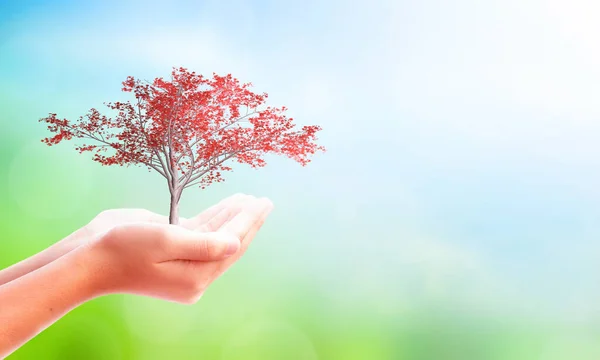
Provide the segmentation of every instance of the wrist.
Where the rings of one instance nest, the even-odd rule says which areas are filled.
[[[112,292],[110,288],[110,274],[108,265],[101,255],[101,249],[92,242],[79,247],[70,253],[72,259],[73,267],[79,271],[85,280],[82,286],[82,291],[84,295],[88,300],[108,294]]]
[[[40,252],[33,255],[5,269],[0,270],[0,285],[8,283],[53,262],[77,247],[77,242],[82,236],[81,230],[78,231],[55,243]]]
[[[0,286],[0,358],[10,353],[27,341],[38,334],[61,317],[79,305],[97,296],[97,276],[87,262],[87,251],[81,251],[75,250],[53,261],[10,282]]]

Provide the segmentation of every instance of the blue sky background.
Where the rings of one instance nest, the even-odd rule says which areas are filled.
[[[308,1],[298,2],[266,1],[171,1],[169,5],[150,1],[13,1],[0,4],[0,94],[4,99],[0,113],[2,140],[20,145],[6,174],[13,198],[33,216],[48,216],[39,209],[47,205],[55,217],[69,218],[78,209],[68,201],[80,201],[116,176],[123,180],[115,186],[115,200],[105,205],[143,207],[164,213],[167,195],[147,196],[162,188],[160,180],[142,170],[102,169],[71,151],[41,148],[36,142],[47,133],[36,120],[51,111],[70,119],[106,102],[121,98],[120,83],[129,75],[148,79],[168,75],[172,66],[184,66],[202,73],[229,73],[269,93],[272,104],[285,104],[300,124],[320,124],[324,129],[320,140],[330,150],[304,169],[285,159],[272,158],[268,167],[259,171],[236,169],[227,182],[205,191],[190,192],[182,201],[183,213],[192,214],[207,196],[213,200],[244,189],[272,197],[279,210],[268,233],[280,239],[256,244],[256,255],[265,265],[256,267],[275,282],[296,280],[320,285],[332,298],[366,302],[383,311],[398,312],[401,307],[442,298],[446,306],[486,312],[505,312],[580,322],[594,321],[600,309],[599,266],[600,254],[600,121],[600,4],[591,0],[467,1]],[[54,190],[35,183],[35,170],[21,164],[33,156],[57,171],[46,173],[50,183],[71,184],[72,194],[52,195]],[[41,193],[49,199],[47,204],[33,204]],[[84,182],[69,177],[76,168]]]

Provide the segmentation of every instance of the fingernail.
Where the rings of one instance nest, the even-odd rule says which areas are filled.
[[[226,256],[230,256],[236,253],[238,249],[239,245],[240,244],[234,241],[230,241],[226,250],[225,254]]]

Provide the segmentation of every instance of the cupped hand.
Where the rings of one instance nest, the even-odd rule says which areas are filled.
[[[110,209],[100,213],[87,224],[72,234],[61,240],[55,244],[50,248],[54,254],[56,258],[61,256],[103,233],[115,227],[130,224],[138,224],[142,223],[155,224],[168,224],[169,220],[167,216],[160,215],[145,209]],[[194,217],[189,219],[180,218],[180,226],[191,230],[202,231],[206,231],[217,230],[207,227],[213,217],[223,211],[234,211],[236,203],[244,200],[249,195],[239,193],[229,197],[210,207]]]
[[[117,209],[104,211],[98,215],[88,224],[42,251],[8,268],[0,271],[0,285],[4,284],[44,266],[80,247],[110,229],[128,224],[168,224],[168,218],[142,209]],[[232,216],[240,207],[236,205],[249,196],[242,194],[237,194],[227,198],[196,216],[190,219],[182,219],[180,226],[190,230],[199,231],[213,231],[219,228],[219,219],[225,216]]]
[[[105,232],[80,250],[87,252],[83,264],[93,273],[98,295],[113,293],[130,293],[154,297],[186,304],[196,303],[209,285],[241,257],[272,208],[272,203],[267,199],[241,196],[235,204],[215,209],[209,221],[198,217],[185,221],[186,227],[166,224],[158,222],[130,223],[116,226]]]

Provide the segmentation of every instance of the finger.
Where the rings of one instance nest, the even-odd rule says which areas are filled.
[[[234,209],[226,207],[222,209],[206,223],[202,224],[194,229],[192,230],[199,232],[210,232],[214,231],[227,221]]]
[[[225,259],[238,251],[241,245],[240,241],[236,237],[226,233],[215,232],[207,233],[203,233],[190,230],[179,227],[172,227],[166,233],[167,255],[167,259],[163,261],[183,260],[202,261],[217,261]]]
[[[245,196],[239,197],[237,201],[232,201],[227,205],[219,211],[219,213],[214,216],[207,222],[201,225],[194,229],[195,231],[206,232],[211,232],[219,230],[222,226],[228,222],[233,218],[240,212],[242,212],[243,204],[255,198],[252,196],[247,195]]]
[[[243,239],[242,239],[240,248],[238,250],[234,255],[230,256],[221,263],[220,263],[215,275],[218,276],[223,273],[245,253],[249,246],[252,241],[264,223],[266,219],[272,210],[274,205],[269,201],[267,200],[267,205],[261,213],[257,220],[250,228]]]
[[[248,195],[237,193],[222,200],[218,203],[210,207],[194,217],[189,219],[182,223],[183,227],[190,229],[195,229],[207,222],[216,215],[224,208],[231,204],[236,202]]]
[[[259,216],[257,221],[255,222],[247,233],[245,237],[241,239],[241,245],[240,250],[235,254],[240,257],[246,250],[258,232],[264,224],[267,218],[272,211],[274,207],[271,201],[265,198],[263,198],[267,205],[262,211]]]
[[[248,233],[260,219],[265,211],[269,211],[273,206],[269,199],[264,198],[252,200],[244,204],[242,210],[228,222],[221,227],[220,231],[222,231],[233,235],[242,241],[246,237]]]

